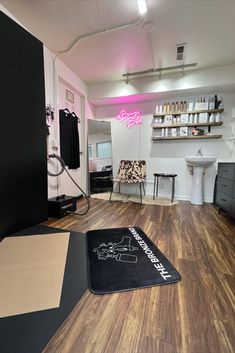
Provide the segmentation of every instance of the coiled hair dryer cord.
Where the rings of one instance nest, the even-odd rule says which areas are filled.
[[[69,177],[72,181],[82,193],[86,199],[87,203],[87,207],[86,211],[82,213],[67,211],[68,214],[73,214],[81,216],[86,215],[90,208],[90,201],[88,197],[84,191],[82,189],[76,182],[70,174],[66,168],[64,160],[59,156],[55,154],[50,154],[48,159],[53,158],[57,159],[60,163],[61,167],[61,170],[57,173],[53,173],[49,171],[47,171],[48,175],[54,177],[56,177],[60,175],[65,171]]]

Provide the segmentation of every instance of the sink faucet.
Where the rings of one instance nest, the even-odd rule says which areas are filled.
[[[197,153],[197,156],[203,156],[202,149],[203,148],[200,148]]]

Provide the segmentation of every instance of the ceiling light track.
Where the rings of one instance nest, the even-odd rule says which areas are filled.
[[[128,81],[129,83],[130,78],[132,78],[140,76],[144,77],[149,75],[152,74],[158,73],[160,75],[164,72],[174,71],[176,70],[180,70],[181,73],[183,73],[185,69],[197,66],[197,63],[192,63],[190,64],[183,64],[175,66],[165,67],[156,69],[154,68],[148,69],[143,71],[133,72],[127,73],[122,75],[125,79],[126,77],[126,82]]]

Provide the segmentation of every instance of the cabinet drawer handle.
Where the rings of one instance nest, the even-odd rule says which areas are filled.
[[[222,199],[220,200],[225,202],[226,200],[227,199]]]
[[[222,184],[223,187],[227,187],[227,185]]]
[[[223,170],[223,172],[228,172],[228,170]]]

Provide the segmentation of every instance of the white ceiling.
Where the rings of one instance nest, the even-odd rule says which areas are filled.
[[[123,73],[176,65],[176,44],[187,42],[187,49],[184,64],[198,62],[198,68],[203,68],[230,64],[235,63],[235,1],[231,0],[147,0],[148,12],[144,18],[142,24],[90,36],[82,39],[66,54],[60,55],[60,59],[66,63],[73,71],[87,83],[103,82],[122,79]],[[78,37],[95,32],[135,22],[140,19],[138,12],[136,0],[32,0],[1,0],[2,5],[9,11],[53,52],[65,51]],[[152,21],[154,26],[152,32],[146,33],[143,29],[143,22]]]

